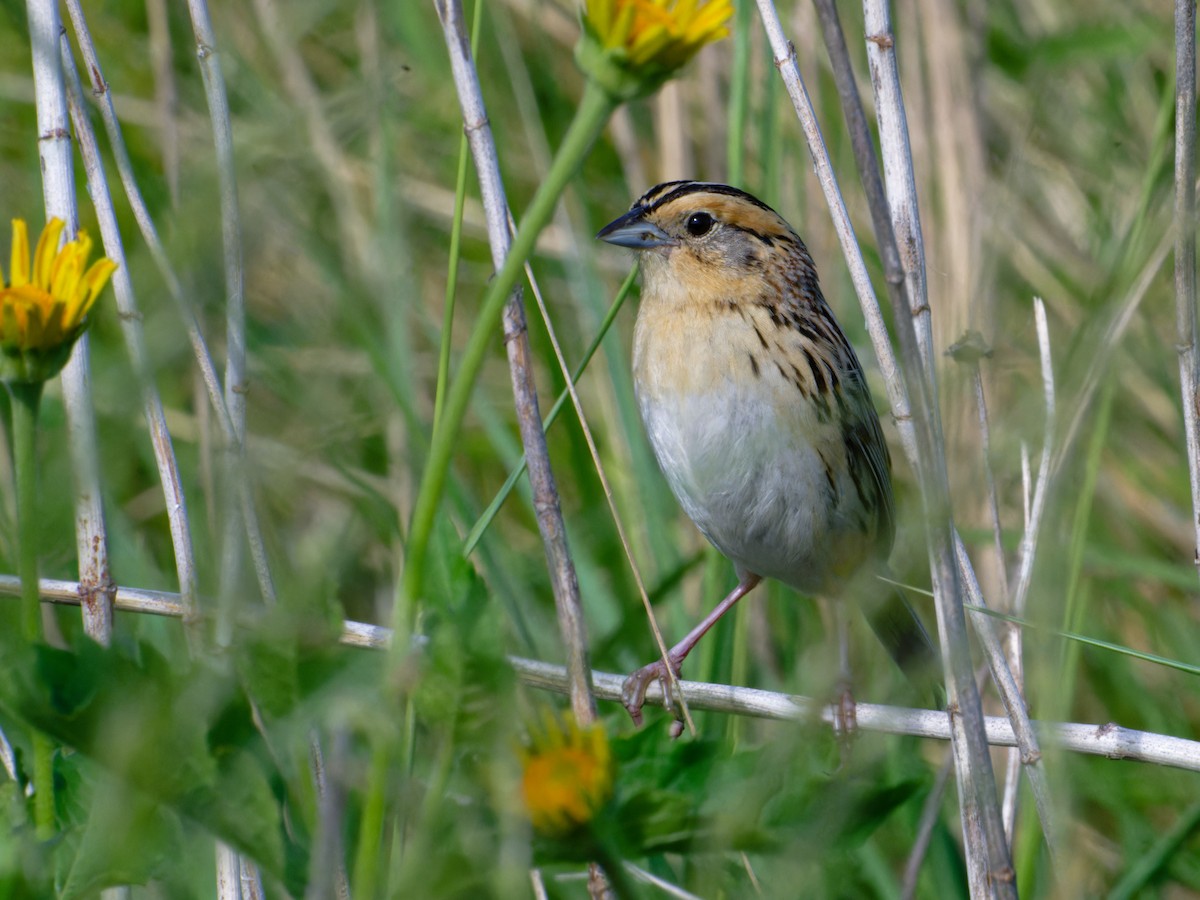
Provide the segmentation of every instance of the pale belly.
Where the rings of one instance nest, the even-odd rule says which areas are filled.
[[[642,416],[654,453],[676,497],[701,532],[743,572],[774,578],[806,593],[827,593],[860,568],[873,551],[875,518],[863,506],[846,467],[843,437],[836,421],[821,421],[814,406],[805,401],[794,386],[765,368],[758,377],[737,378],[713,372],[682,390],[643,356],[637,368],[637,391]]]

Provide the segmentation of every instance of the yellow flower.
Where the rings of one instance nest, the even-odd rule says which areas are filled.
[[[588,76],[598,81],[617,99],[629,99],[652,92],[685,64],[706,44],[722,39],[729,34],[728,21],[733,12],[732,0],[587,0],[583,14],[584,35],[576,52],[577,59]]]
[[[116,267],[115,263],[103,256],[87,268],[92,242],[85,232],[80,231],[76,239],[57,249],[65,224],[55,217],[45,226],[31,260],[27,227],[23,220],[14,219],[9,280],[5,282],[0,272],[0,379],[20,381],[44,381],[56,374],[65,362],[75,341],[87,326],[87,315]]]
[[[561,836],[590,821],[613,795],[614,764],[605,731],[598,723],[582,729],[572,717],[564,721],[547,709],[543,715],[542,730],[533,729],[531,745],[522,752],[522,794],[530,820],[536,830],[548,836]]]
[[[721,39],[730,34],[726,23],[733,13],[731,0],[714,0],[705,4],[699,0],[592,0],[585,6],[585,19],[606,49],[624,49],[631,65],[641,66],[653,61],[672,68],[680,68],[705,44]]]

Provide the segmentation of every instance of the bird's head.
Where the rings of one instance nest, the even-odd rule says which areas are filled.
[[[723,184],[676,180],[656,186],[637,200],[628,212],[603,228],[596,236],[610,243],[637,250],[646,280],[652,284],[658,277],[719,279],[748,278],[785,264],[799,253],[807,261],[807,251],[793,229],[774,210],[748,193]]]

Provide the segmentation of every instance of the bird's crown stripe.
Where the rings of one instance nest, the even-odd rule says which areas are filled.
[[[649,213],[664,205],[689,195],[703,193],[729,196],[741,199],[764,210],[777,214],[773,209],[754,196],[740,189],[723,184],[692,181],[674,181],[661,184],[653,188],[641,197],[634,205]]]

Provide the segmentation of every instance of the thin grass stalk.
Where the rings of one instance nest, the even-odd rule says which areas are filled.
[[[170,261],[140,190],[98,56],[78,0],[68,0],[68,8],[77,42],[90,78],[92,94],[100,111],[123,188],[143,237],[175,303],[185,327],[210,402],[226,445],[231,446],[240,443],[227,405],[221,380],[191,304]],[[234,478],[238,486],[242,518],[261,593],[268,603],[274,603],[275,592],[251,485],[245,471],[244,453],[234,459],[238,466]]]
[[[1034,297],[1034,312],[1040,355],[1046,416],[1042,451],[1036,484],[1028,509],[1021,545],[1015,590],[1010,599],[1009,609],[1016,617],[1023,617],[1030,587],[1040,528],[1044,516],[1051,474],[1056,423],[1055,385],[1048,327],[1044,305],[1041,299]],[[1011,750],[1007,758],[1005,787],[1002,799],[1002,814],[1006,832],[1011,842],[1015,827],[1019,789],[1018,772],[1023,760]],[[1023,690],[1022,632],[1020,628],[1010,627],[1007,632],[1007,654],[1016,689]],[[1050,808],[1048,800],[1034,793],[1040,819],[1044,809],[1048,813]],[[1052,839],[1050,820],[1042,818],[1042,824],[1049,843]],[[976,617],[977,633],[984,637],[985,629],[981,629],[982,622]],[[974,603],[984,606],[981,595]],[[1028,750],[1022,747],[1021,756],[1028,756]],[[997,684],[1004,692],[1004,686],[997,677]]]
[[[227,446],[229,452],[240,457],[245,435],[245,345],[244,274],[231,122],[226,89],[218,55],[216,37],[205,0],[187,0],[212,129],[218,176],[226,298],[226,362],[224,397],[235,441]],[[236,571],[230,571],[230,564],[238,562],[231,543],[239,515],[227,503],[223,516],[222,581],[223,597],[230,583],[236,583]],[[193,626],[198,625],[198,609],[193,614]],[[193,642],[199,641],[199,634],[193,634]]]
[[[225,445],[233,464],[226,469],[227,476],[234,477],[243,471],[247,389],[245,365],[246,351],[244,293],[244,273],[231,121],[226,90],[217,49],[217,41],[205,0],[187,0],[214,138],[220,199],[224,271],[226,290],[226,334],[225,403],[236,440]],[[221,583],[223,608],[233,605],[230,592],[237,583],[241,557],[238,533],[249,521],[240,509],[235,513],[230,503],[224,509]],[[218,885],[231,899],[240,896],[242,866],[233,850],[218,845],[218,873],[227,876]],[[194,645],[199,639],[194,610],[192,639]],[[273,585],[264,589],[264,597],[274,597]],[[266,570],[260,568],[258,573],[261,583]]]
[[[976,396],[976,411],[979,417],[979,452],[983,459],[984,483],[988,492],[988,509],[991,515],[991,532],[996,554],[996,576],[1000,586],[1001,607],[1007,610],[1010,598],[1008,591],[1008,567],[1004,559],[1004,544],[1000,518],[1000,502],[996,490],[996,477],[991,468],[991,432],[988,422],[988,402],[984,393],[983,372],[977,355],[966,363],[971,366],[971,378]],[[1001,817],[1008,840],[1009,852],[1013,852],[1016,823],[1016,805],[1020,791],[1021,753],[1010,750],[1004,763],[1004,791],[1000,801]],[[964,567],[960,573],[970,588],[975,570]]]
[[[443,301],[443,318],[438,360],[433,425],[435,431],[441,418],[444,405],[446,387],[449,383],[454,317],[457,295],[458,270],[461,254],[461,240],[465,202],[468,159],[468,145],[465,132],[460,140],[458,167],[456,175],[455,202],[448,251],[449,256],[446,285]],[[472,46],[476,43],[477,31],[476,26],[481,17],[482,3],[478,3],[472,30]]]
[[[874,90],[886,195],[905,280],[908,303],[913,319],[925,377],[931,386],[937,384],[932,342],[931,317],[927,299],[924,249],[906,116],[898,72],[888,5],[878,0],[864,0],[864,9],[867,55]]]
[[[1067,723],[1037,722],[1033,724],[1046,745],[1062,750],[1117,759],[1135,760],[1200,772],[1200,741],[1128,729],[1109,723],[1102,725]],[[820,720],[833,728],[839,714],[826,702],[798,696],[718,684],[683,681],[679,682],[693,710],[717,711],[766,719],[809,722]],[[952,722],[944,712],[858,703],[856,707],[856,725],[859,730],[910,736],[947,741],[953,738]],[[510,656],[509,661],[524,684],[562,693],[567,689],[564,667]],[[988,716],[983,720],[988,745],[999,747],[1017,747],[1017,738],[1006,716]],[[619,702],[624,675],[594,671],[593,681],[598,699]],[[661,702],[661,687],[657,682],[648,693],[647,702]]]
[[[586,627],[574,565],[566,539],[566,532],[539,411],[524,309],[519,288],[513,291],[505,306],[502,319],[520,433],[526,456],[538,523],[549,566],[562,638],[573,680],[570,695],[575,718],[582,726],[592,723],[597,715],[590,687]],[[459,0],[446,0],[437,4],[464,119],[464,126],[479,179],[493,261],[497,270],[502,269],[511,250],[507,202],[496,153]]]
[[[633,267],[618,290],[617,294],[605,315],[594,338],[567,379],[571,387],[577,385],[623,306],[636,280],[637,268]],[[468,533],[463,549],[463,556],[470,556],[502,505],[527,467],[523,454],[521,460]],[[548,431],[572,396],[569,388],[564,388],[543,420],[543,430]]]
[[[1052,472],[1055,447],[1056,394],[1048,328],[1044,304],[1041,298],[1035,297],[1033,302],[1039,347],[1046,419],[1041,458],[1021,544],[1017,576],[1012,598],[1011,608],[1014,615],[1023,617],[1031,583],[1040,527],[1044,515]],[[1015,644],[1010,640],[1010,655],[1019,680],[1020,675],[1019,656],[1020,646],[1018,637]]]
[[[646,884],[659,890],[664,896],[681,900],[703,900],[699,896],[683,889],[627,861],[623,863],[625,870],[639,883]],[[753,884],[753,873],[750,874]]]
[[[218,900],[243,900],[241,888],[241,872],[239,856],[233,849],[222,843],[218,842],[215,849],[216,861],[216,893]]]
[[[1056,475],[1073,452],[1075,441],[1091,409],[1091,404],[1104,376],[1110,371],[1110,364],[1149,289],[1157,277],[1174,245],[1174,235],[1168,231],[1162,237],[1139,272],[1128,292],[1115,306],[1096,351],[1092,356],[1081,387],[1071,405],[1073,412],[1064,430],[1062,439],[1055,454],[1052,469]]]
[[[951,748],[944,755],[933,785],[923,801],[916,836],[911,845],[905,867],[904,876],[901,886],[901,900],[910,900],[916,891],[920,873],[930,846],[934,830],[941,818],[941,811],[950,776],[954,774],[955,758]],[[977,684],[982,688],[984,678],[989,673],[986,662],[976,673]]]
[[[205,0],[188,0],[188,4],[213,135],[219,185],[226,298],[227,351],[226,362],[225,399],[234,431],[239,443],[244,442],[245,416],[245,354],[244,269],[242,254],[241,227],[230,111],[214,30]]]
[[[935,826],[940,819],[942,802],[954,768],[954,754],[947,752],[923,805],[915,839],[909,852],[901,885],[900,900],[911,900],[915,897],[921,869],[930,847]]]
[[[1031,518],[1031,512],[1033,489],[1032,464],[1030,460],[1029,448],[1026,442],[1022,441],[1020,446],[1022,489],[1023,523],[1025,528],[1028,529]]]
[[[891,303],[898,320],[912,305],[907,298],[907,285],[873,141],[856,83],[844,34],[833,0],[814,0],[851,141],[853,153],[868,204]],[[979,358],[972,358],[985,470],[1002,593],[1007,601],[1009,594],[995,480],[990,461],[990,434]],[[964,578],[974,578],[973,572],[963,571]]]
[[[1123,900],[1150,895],[1161,890],[1157,884],[1163,871],[1194,836],[1200,825],[1200,801],[1194,801],[1185,810],[1181,811],[1175,823],[1135,860],[1107,895],[1107,900]]]
[[[996,480],[991,461],[991,438],[984,383],[981,364],[977,359],[974,365],[973,379],[981,442],[981,451],[996,557],[997,574],[1000,592],[1004,608],[1008,608],[1011,596],[1009,587]]]
[[[15,753],[9,740],[2,730],[0,730],[0,764],[11,781],[15,782],[19,781]]]
[[[1033,721],[1033,727],[1046,747],[1118,760],[1130,760],[1200,772],[1200,741],[1125,728],[1114,723],[1092,724]],[[794,695],[726,685],[679,681],[693,709],[789,721],[823,721],[832,726],[835,716],[828,703]],[[908,709],[861,703],[856,704],[857,726],[863,730],[942,740],[949,740],[952,730],[943,711]],[[182,619],[185,607],[178,593],[118,587],[113,607],[119,612]],[[525,685],[566,694],[568,679],[566,667],[511,655],[507,660]],[[347,647],[384,651],[392,645],[394,631],[384,626],[348,620],[343,622],[340,643]],[[67,605],[79,605],[79,583],[53,579],[39,579],[39,595],[43,602]],[[992,746],[1010,747],[1019,745],[1008,717],[985,717],[985,732]],[[594,671],[592,677],[596,699],[619,702],[623,675]],[[11,575],[0,575],[0,594],[19,598],[21,580]],[[655,684],[648,693],[648,702],[662,702],[661,687]]]
[[[733,49],[730,70],[730,81],[727,117],[727,163],[728,183],[737,186],[745,186],[746,123],[748,116],[749,103],[751,30],[753,9],[752,0],[735,0],[735,18],[732,28]]]
[[[226,339],[225,404],[234,436],[233,450],[239,457],[243,455],[245,438],[246,384],[245,363],[246,355],[244,289],[244,268],[242,254],[241,229],[230,111],[212,23],[205,0],[188,0],[188,7],[197,44],[197,53],[209,111],[217,163],[222,227],[223,263],[226,285]],[[273,588],[263,593],[274,596]]]
[[[62,58],[68,91],[68,101],[87,178],[89,193],[98,217],[100,232],[106,256],[118,263],[112,279],[123,334],[133,370],[141,390],[143,410],[162,487],[181,593],[195,592],[196,566],[186,500],[161,398],[156,387],[142,322],[98,145],[84,103],[82,85],[65,34],[62,38]],[[111,636],[111,616],[109,612],[109,628],[88,633],[101,643],[107,645]],[[67,0],[74,16],[83,17],[77,0]]]
[[[880,308],[832,168],[811,101],[797,66],[794,45],[786,38],[772,0],[756,0],[773,53],[775,66],[779,71],[805,135],[813,160],[815,172],[830,208],[833,224],[843,251],[851,280],[863,311],[866,328],[882,374],[905,456],[915,467],[919,456],[907,389],[902,379]]]
[[[640,569],[633,554],[632,545],[618,511],[615,496],[602,462],[598,448],[573,381],[570,377],[565,359],[547,308],[531,267],[527,263],[526,273],[558,364],[567,384],[568,392],[592,459],[593,466],[600,480],[616,530],[636,585],[659,652],[665,660],[669,652],[655,615]],[[684,723],[691,734],[695,735],[697,731],[693,719],[685,701],[681,701],[679,711]],[[666,668],[671,686],[678,685],[678,676],[669,664]],[[677,725],[672,725],[673,734]]]
[[[546,421],[551,421],[566,397],[570,398],[581,426],[625,554],[630,566],[659,651],[665,657],[668,651],[652,609],[648,594],[632,551],[632,547],[618,514],[614,492],[604,470],[581,403],[575,390],[575,385],[619,308],[635,277],[636,267],[631,272],[601,324],[598,335],[573,376],[569,372],[556,334],[529,261],[525,262],[525,273],[534,293],[541,316],[566,385]],[[512,49],[518,45],[513,34],[501,34],[500,46],[510,75],[511,85],[524,121],[532,158],[541,175],[548,171],[552,156],[534,89],[527,70],[521,64],[521,56]],[[582,265],[585,255],[576,236],[579,229],[572,227],[567,191],[564,195],[564,202],[556,207],[554,221],[566,237],[568,257]],[[661,90],[660,101],[671,96],[677,104],[680,97],[680,84],[671,81]],[[581,296],[592,290],[585,276],[581,277],[571,266],[573,284]],[[689,711],[684,706],[682,715],[687,727],[695,734],[695,727]],[[492,505],[481,518],[490,521],[498,507]],[[509,479],[500,493],[506,496],[516,479]],[[663,156],[669,158],[673,153],[664,147]],[[669,670],[668,677],[674,684],[675,673]],[[508,227],[516,229],[510,214]],[[743,16],[753,10],[746,4]],[[735,41],[739,29],[735,26]]]
[[[941,644],[948,681],[950,721],[953,727],[963,831],[972,886],[981,896],[990,886],[1001,896],[1014,896],[1013,871],[1007,850],[983,728],[982,708],[972,674],[958,574],[952,548],[947,478],[933,383],[915,376],[912,381],[919,403],[916,428],[908,406],[909,396],[894,357],[882,319],[816,120],[796,62],[794,46],[787,41],[771,0],[757,0],[779,70],[805,132],[819,180],[825,193],[889,393],[904,451],[920,477]],[[933,371],[923,363],[912,315],[907,307],[895,315],[901,346],[917,372]],[[912,307],[920,310],[924,300]]]
[[[1200,571],[1200,394],[1196,391],[1200,385],[1200,361],[1197,357],[1197,337],[1195,141],[1196,135],[1196,38],[1195,3],[1190,0],[1175,0],[1176,87],[1175,138],[1175,285],[1177,349],[1179,356],[1180,384],[1193,511],[1192,522],[1195,538],[1194,562]]]
[[[1026,708],[1021,686],[1007,660],[989,617],[979,612],[973,614],[973,623],[1019,745],[1009,753],[1018,761],[1018,771],[1023,768],[1028,779],[1052,862],[1058,855],[1058,834],[1051,801],[1049,784],[1041,761],[1042,755],[1036,734]],[[974,606],[987,607],[978,580],[965,574],[972,573],[966,548],[956,534],[956,550],[960,560],[968,595]],[[1004,808],[1006,831],[1011,843],[1015,818],[1015,800],[1012,805]],[[1015,777],[1006,785],[1006,800],[1009,794],[1008,787],[1015,794],[1019,779]]]
[[[851,147],[868,206],[891,305],[895,311],[909,306],[905,290],[905,274],[901,262],[874,143],[855,78],[843,30],[833,0],[813,0],[816,9],[851,143]]]
[[[239,870],[241,893],[241,900],[266,900],[266,895],[263,884],[261,872],[257,865],[242,855],[239,860]]]
[[[962,716],[961,741],[955,741],[956,771],[969,881],[973,896],[1016,897],[1015,874],[1004,829],[991,760],[982,731],[983,712],[968,648],[961,584],[953,546],[954,528],[937,395],[936,369],[933,355],[931,317],[926,291],[924,253],[911,150],[887,2],[864,0],[864,26],[879,129],[888,204],[905,274],[908,308],[895,311],[909,382],[916,395],[918,441],[922,451],[917,471],[921,484],[942,650],[948,681],[949,708],[953,720]]]
[[[372,751],[369,769],[366,776],[367,790],[360,821],[360,831],[354,865],[352,884],[354,893],[360,897],[373,898],[377,896],[378,873],[383,867],[381,857],[385,852],[385,822],[387,818],[387,800],[385,788],[390,770],[394,762],[388,750],[387,742],[377,739],[377,745]]]
[[[351,900],[344,862],[342,832],[346,802],[346,791],[341,775],[344,769],[348,747],[348,735],[344,729],[335,728],[332,738],[332,775],[323,754],[319,733],[314,728],[309,734],[310,770],[313,776],[313,785],[317,798],[317,823],[313,851],[305,900],[322,900],[333,897],[337,900]]]
[[[154,78],[156,117],[161,148],[163,171],[171,207],[177,210],[180,197],[180,151],[178,99],[166,0],[145,0],[150,57]]]
[[[218,414],[218,422],[228,442],[234,439],[233,427],[225,404],[221,380],[191,304],[171,263],[139,186],[103,70],[78,0],[68,0],[67,6],[76,40],[90,79],[91,95],[100,113],[122,186],[144,241],[183,320],[213,410]]]
[[[111,599],[115,584],[110,572],[98,464],[95,413],[91,397],[88,336],[84,334],[78,341],[61,377],[75,485],[75,528],[84,624],[90,633],[105,634],[111,629]],[[32,48],[39,151],[47,218],[56,216],[65,222],[64,241],[78,231],[78,210],[75,196],[68,109],[58,43],[62,25],[55,0],[28,0],[27,6]]]
[[[982,360],[991,356],[992,352],[979,332],[971,330],[947,349],[947,355],[968,369],[974,389],[978,429],[980,438],[981,460],[984,472],[988,507],[991,520],[1000,596],[1000,607],[1007,610],[1011,597],[1009,587],[996,480],[991,461],[991,436],[982,367]],[[964,578],[973,577],[964,572]]]
[[[58,42],[61,26],[57,4],[48,0],[28,0],[26,4],[31,45],[38,133],[38,144],[47,217],[57,216],[67,224],[63,237],[69,240],[78,229],[78,213],[74,190],[70,135],[65,86],[59,58]]]
[[[116,585],[110,574],[98,469],[95,417],[91,396],[87,335],[81,337],[61,374],[76,487],[75,511],[77,556],[80,574],[80,598],[85,626],[102,634],[111,632],[111,598]],[[65,87],[58,46],[61,23],[55,0],[28,0],[27,8],[32,54],[39,153],[47,218],[57,217],[65,221],[64,240],[78,232],[78,210],[75,195],[69,124]],[[36,729],[32,735],[35,794],[34,815],[36,838],[48,842],[55,835],[55,811],[52,742]],[[32,525],[30,505],[36,485],[35,462],[37,409],[41,390],[40,384],[35,391],[27,386],[14,394],[14,427],[24,418],[28,434],[14,440],[24,444],[26,459],[18,478],[25,490],[24,521],[17,526],[26,532]],[[28,641],[42,639],[40,603],[35,602],[26,604],[23,630]],[[21,568],[26,570],[32,553],[33,571],[25,574],[37,584],[36,544],[21,548]]]
[[[551,217],[558,198],[586,151],[600,134],[614,107],[615,101],[592,81],[588,81],[571,125],[563,139],[553,164],[529,205],[505,262],[490,282],[459,365],[458,373],[447,394],[443,421],[433,436],[428,458],[413,508],[411,529],[405,551],[404,573],[398,588],[395,619],[399,627],[409,627],[415,603],[424,589],[425,557],[442,497],[456,439],[470,402],[476,380],[494,336],[494,327],[498,322],[524,261],[533,250],[537,236]],[[467,129],[479,126],[480,122],[470,122]]]
[[[495,42],[498,46],[507,76],[509,89],[518,111],[532,175],[536,179],[542,178],[552,164],[553,150],[547,127],[548,112],[545,95],[535,86],[520,39],[509,15],[501,13],[492,17],[491,23],[495,30]],[[570,295],[582,298],[596,292],[596,286],[600,281],[594,268],[594,249],[591,245],[588,223],[579,224],[580,208],[577,192],[569,186],[556,208],[549,226],[559,235],[562,242],[561,256]],[[588,235],[581,241],[580,234]]]
[[[1016,841],[1016,830],[1020,791],[1023,752],[1018,748],[1010,748],[1005,754],[1003,768],[1003,785],[1001,797],[1001,813],[1005,836],[1008,843],[1010,854],[1015,853]],[[982,633],[977,619],[973,619],[978,634]],[[985,643],[985,654],[990,655],[992,651]]]

